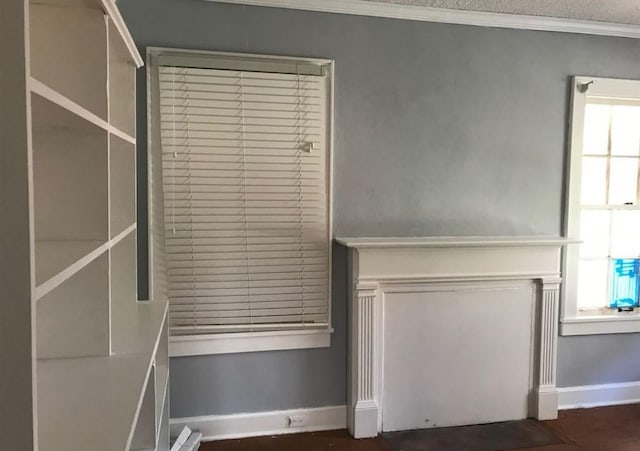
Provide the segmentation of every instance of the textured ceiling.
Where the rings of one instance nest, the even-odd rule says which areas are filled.
[[[441,8],[531,15],[611,22],[640,25],[640,0],[367,0],[369,1]]]

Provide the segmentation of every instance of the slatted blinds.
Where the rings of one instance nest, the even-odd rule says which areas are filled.
[[[215,58],[208,68],[165,65],[159,66],[160,112],[165,225],[170,307],[170,325],[173,335],[327,327],[329,310],[329,244],[327,128],[328,81],[324,68],[293,66],[293,73],[282,73],[279,66],[226,63],[223,59],[217,66]]]

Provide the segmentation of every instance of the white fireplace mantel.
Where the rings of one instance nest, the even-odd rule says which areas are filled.
[[[535,313],[533,317],[533,349],[531,361],[532,374],[529,415],[539,419],[552,419],[557,417],[556,360],[561,249],[564,245],[574,241],[558,237],[437,237],[387,238],[338,238],[337,242],[349,248],[350,318],[350,373],[348,411],[349,430],[355,438],[375,437],[382,429],[382,386],[384,354],[383,343],[385,293],[400,289],[429,290],[455,283],[514,282],[532,281],[535,287]]]

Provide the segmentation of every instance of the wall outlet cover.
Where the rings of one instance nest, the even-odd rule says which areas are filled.
[[[288,416],[288,426],[291,428],[299,427],[303,427],[308,425],[308,418],[304,415],[296,415],[292,416]]]

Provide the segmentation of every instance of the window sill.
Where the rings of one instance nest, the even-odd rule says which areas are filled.
[[[568,317],[561,320],[560,327],[560,336],[587,335],[604,334],[635,333],[640,332],[640,313],[634,312],[620,315],[604,315],[584,316]]]
[[[171,357],[252,352],[298,349],[321,348],[330,347],[330,339],[333,329],[271,331],[267,332],[232,333],[226,333],[202,335],[174,336],[169,338],[169,353]]]

